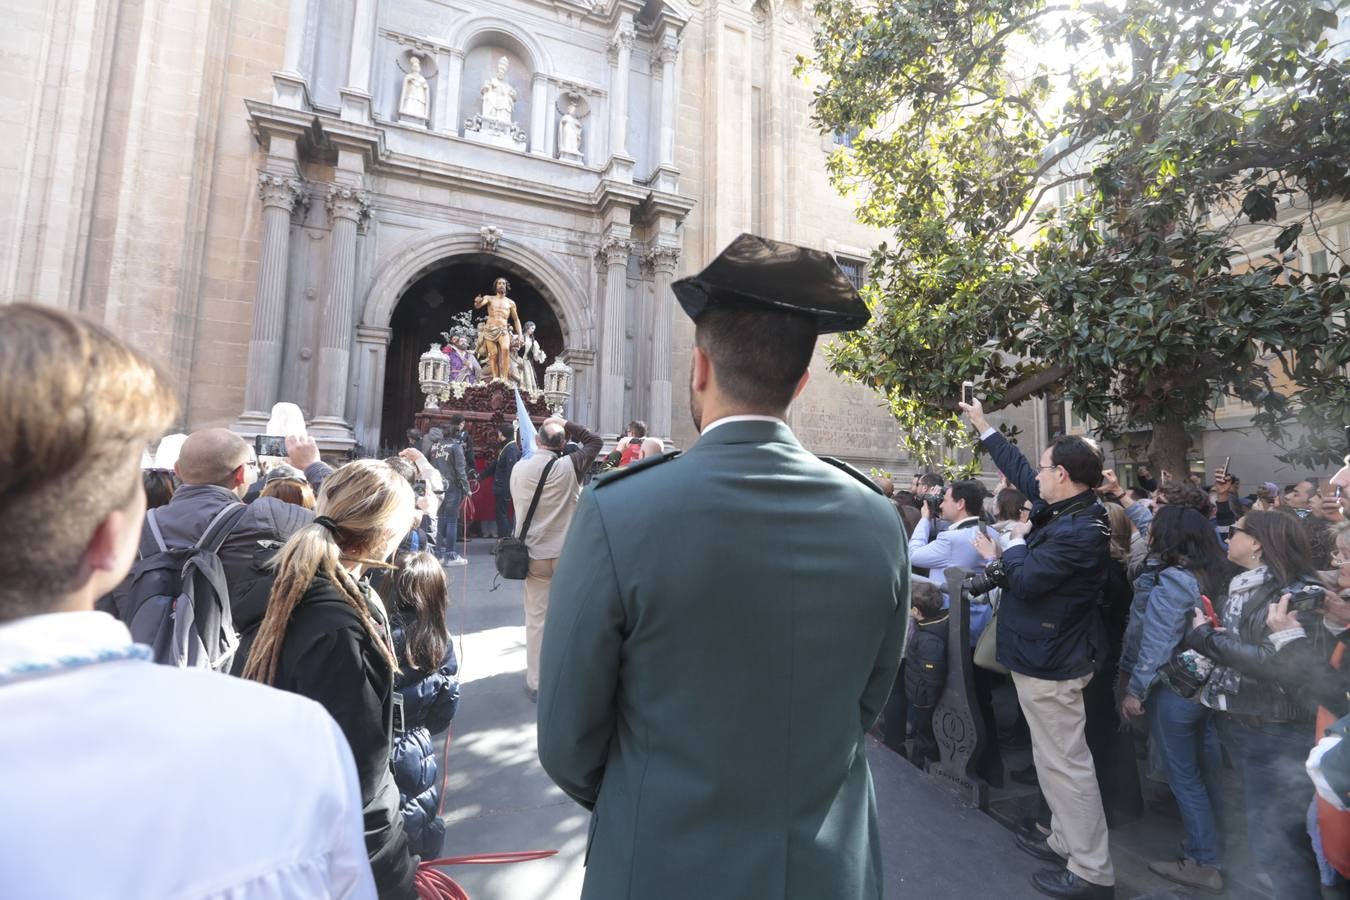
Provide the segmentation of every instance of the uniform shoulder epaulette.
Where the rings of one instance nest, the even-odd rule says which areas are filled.
[[[821,455],[817,458],[843,471],[865,485],[873,491],[885,497],[883,492],[870,477],[851,465],[835,457]]]
[[[673,450],[662,454],[644,459],[599,475],[593,483],[596,489],[606,486],[634,474],[673,459],[681,454],[681,450]]]

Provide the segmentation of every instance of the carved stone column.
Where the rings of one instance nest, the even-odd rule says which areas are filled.
[[[353,19],[348,71],[346,85],[341,90],[341,119],[368,124],[371,120],[371,98],[370,83],[376,21],[376,0],[356,0]]]
[[[649,250],[645,261],[652,267],[654,275],[654,298],[652,314],[652,351],[650,359],[650,402],[648,410],[649,434],[664,439],[669,438],[671,433],[672,384],[671,357],[673,319],[675,301],[671,288],[680,255],[679,247],[656,245]]]
[[[259,193],[263,204],[260,261],[253,310],[245,393],[245,411],[240,421],[241,430],[262,430],[270,417],[271,406],[279,400],[285,322],[291,216],[295,209],[309,202],[302,183],[297,177],[263,172],[259,176]]]
[[[543,73],[536,72],[533,77],[531,99],[531,122],[529,140],[531,154],[543,156],[548,156],[547,139],[549,118],[547,96],[547,81]]]
[[[289,7],[282,67],[281,71],[273,73],[274,92],[272,101],[278,105],[296,109],[305,108],[307,86],[301,71],[301,63],[310,5],[309,0],[291,0]]]
[[[626,343],[627,267],[632,245],[628,239],[611,234],[601,246],[597,257],[606,268],[606,286],[602,335],[602,349],[603,357],[600,388],[599,430],[603,435],[622,431],[623,426],[626,373],[625,369]]]
[[[619,28],[610,44],[610,51],[615,60],[615,70],[610,99],[611,104],[610,129],[610,147],[611,167],[617,174],[627,169],[629,177],[625,179],[619,174],[620,180],[631,180],[631,159],[628,155],[626,142],[628,123],[628,99],[631,63],[631,52],[634,41],[634,31],[630,20],[621,20]]]
[[[465,55],[463,51],[458,49],[452,49],[438,56],[441,68],[437,78],[440,83],[436,101],[436,116],[433,129],[440,133],[457,134],[460,118],[459,99]]]
[[[326,203],[331,223],[328,283],[321,317],[314,419],[310,426],[316,438],[333,444],[350,446],[354,441],[352,429],[344,417],[346,404],[353,333],[353,302],[356,250],[358,226],[369,213],[366,192],[354,187],[336,185],[330,190]]]
[[[675,154],[675,121],[677,112],[676,105],[676,64],[679,52],[678,39],[669,29],[663,36],[661,45],[656,55],[656,61],[660,67],[662,81],[659,142],[659,165],[674,168]]]

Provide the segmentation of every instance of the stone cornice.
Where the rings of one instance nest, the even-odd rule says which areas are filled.
[[[653,191],[645,186],[606,180],[595,172],[595,184],[589,189],[560,187],[545,179],[557,167],[575,171],[573,166],[553,160],[531,157],[522,164],[541,172],[538,178],[521,177],[520,173],[507,174],[390,151],[385,142],[383,128],[344,121],[334,115],[295,110],[260,101],[246,100],[252,130],[261,137],[269,133],[303,133],[302,158],[330,163],[335,159],[338,146],[364,155],[366,177],[405,177],[418,182],[515,201],[522,201],[575,214],[581,212],[602,215],[612,207],[634,209],[645,202],[683,217],[695,204],[693,198]],[[448,137],[447,141],[462,142],[460,138]]]

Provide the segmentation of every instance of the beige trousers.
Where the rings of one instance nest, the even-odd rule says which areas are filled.
[[[527,662],[526,687],[537,692],[539,677],[539,659],[548,605],[551,582],[557,559],[531,559],[524,585],[524,602]]]
[[[1012,676],[1019,702],[1030,728],[1034,762],[1041,789],[1052,812],[1051,831],[1047,844],[1058,854],[1068,859],[1067,868],[1083,879],[1097,885],[1114,885],[1114,877],[1108,844],[1108,832],[1093,760],[1085,739],[1085,711],[1083,691],[1092,678],[1091,674],[1064,681],[1043,680],[1013,672]]]

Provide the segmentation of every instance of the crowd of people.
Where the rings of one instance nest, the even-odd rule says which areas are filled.
[[[1343,897],[1350,868],[1350,813],[1315,794],[1306,763],[1327,728],[1350,712],[1341,658],[1350,634],[1350,464],[1328,477],[1310,476],[1282,487],[1266,481],[1248,495],[1225,465],[1207,486],[1199,475],[1154,480],[1147,466],[1137,468],[1137,483],[1125,489],[1089,438],[1057,438],[1034,467],[988,423],[978,402],[964,407],[1002,477],[992,493],[976,480],[945,483],[938,475],[916,475],[908,489],[896,490],[890,479],[876,479],[896,504],[909,536],[916,630],[881,726],[886,742],[922,767],[938,758],[930,718],[946,677],[948,566],[973,574],[963,586],[970,605],[972,684],[989,739],[975,770],[993,785],[1003,785],[1000,743],[1015,748],[1028,730],[1035,764],[1010,776],[1041,787],[1041,813],[1016,838],[1021,849],[1056,865],[1037,876],[1037,886],[1054,897],[1110,896],[1113,879],[1107,826],[1137,816],[1142,805],[1138,762],[1169,785],[1186,837],[1181,857],[1151,863],[1152,872],[1189,888],[1216,893],[1224,890],[1220,803],[1224,788],[1243,797],[1251,858],[1264,886],[1280,897]],[[1020,708],[1014,728],[998,730],[990,690],[1003,673],[1011,676]],[[978,652],[982,636],[997,649],[993,655]],[[938,604],[926,584],[945,592]]]
[[[1167,476],[1124,487],[1088,437],[1059,436],[1032,463],[987,421],[978,401],[962,405],[1003,480],[992,494],[978,481],[919,475],[906,491],[803,449],[786,423],[787,407],[806,385],[817,335],[861,326],[868,311],[829,256],[744,234],[702,273],[673,286],[695,326],[689,404],[700,438],[686,454],[668,453],[634,421],[592,482],[603,439],[582,425],[551,416],[529,437],[505,424],[491,463],[498,532],[524,545],[525,692],[538,706],[538,759],[557,784],[590,813],[585,898],[684,897],[691,867],[708,867],[707,898],[881,897],[881,840],[863,736],[880,720],[886,742],[928,765],[943,755],[932,717],[952,681],[949,610],[969,601],[975,695],[990,736],[998,733],[991,696],[1006,676],[1015,690],[1042,810],[1015,838],[1016,847],[1050,864],[1032,879],[1043,894],[1070,899],[1115,896],[1109,826],[1140,794],[1135,739],[1121,723],[1147,726],[1147,764],[1165,773],[1187,834],[1182,857],[1152,864],[1157,874],[1200,891],[1223,889],[1221,796],[1241,791],[1253,861],[1275,897],[1342,896],[1350,859],[1344,763],[1322,736],[1346,733],[1350,607],[1350,461],[1334,475],[1244,494],[1225,465],[1209,486]],[[422,863],[445,849],[436,741],[459,707],[458,659],[446,624],[450,579],[460,565],[473,447],[461,417],[390,457],[328,465],[310,437],[289,434],[284,456],[259,461],[257,448],[225,428],[202,428],[175,442],[173,463],[141,467],[143,452],[177,414],[175,392],[152,364],[101,326],[57,310],[15,303],[0,313],[0,719],[6,817],[0,828],[0,872],[26,896],[417,897],[426,888]],[[93,840],[70,849],[70,806],[53,802],[53,785],[80,805]],[[1004,776],[998,740],[989,740],[976,768],[992,782]]]

